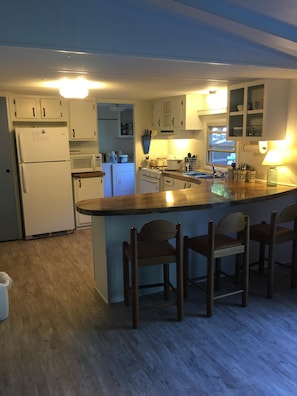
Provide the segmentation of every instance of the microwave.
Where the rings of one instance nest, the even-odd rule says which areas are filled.
[[[94,154],[90,154],[84,153],[86,154],[74,154],[70,155],[71,172],[73,173],[82,172],[86,172],[101,171],[102,169],[102,156],[100,153]]]

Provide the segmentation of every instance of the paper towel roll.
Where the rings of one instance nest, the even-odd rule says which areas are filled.
[[[248,144],[244,144],[243,147],[243,151],[247,152],[251,152],[265,154],[267,151],[267,142],[265,141],[259,141],[258,143]]]

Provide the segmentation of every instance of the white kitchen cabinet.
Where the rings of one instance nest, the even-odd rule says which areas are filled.
[[[191,183],[187,181],[175,178],[176,177],[163,176],[163,191],[168,191],[184,189],[189,188],[191,187]]]
[[[237,140],[280,140],[285,138],[286,134],[286,129],[288,105],[288,98],[289,80],[268,79],[259,81],[231,86],[228,88],[228,135],[230,139]]]
[[[113,196],[117,196],[135,194],[135,176],[134,163],[120,163],[116,164],[112,164],[112,178]]]
[[[156,130],[161,129],[162,111],[163,102],[161,101],[157,101],[153,103],[153,128],[158,129]]]
[[[164,176],[163,177],[163,191],[171,191],[175,189],[174,186],[174,179],[172,177]]]
[[[82,200],[96,198],[100,198],[104,196],[104,186],[103,177],[73,177],[73,183],[74,199],[75,203]],[[77,228],[87,227],[91,225],[91,216],[86,215],[82,214],[75,210],[76,229]]]
[[[80,100],[77,99],[73,100],[69,100],[68,104],[69,106],[69,141],[92,141],[97,139],[97,111],[96,104],[95,100]]]
[[[41,118],[45,120],[67,120],[67,108],[66,101],[60,98],[40,98],[40,102]]]
[[[201,95],[183,95],[164,99],[153,103],[153,124],[156,129],[163,130],[202,130],[202,123],[198,116],[197,112],[201,101]]]
[[[38,121],[67,121],[67,108],[65,100],[58,97],[44,97],[22,96],[13,96],[10,100],[11,114],[12,120],[17,121],[29,121],[33,120]]]
[[[174,189],[177,190],[189,188],[191,187],[191,182],[174,178]]]

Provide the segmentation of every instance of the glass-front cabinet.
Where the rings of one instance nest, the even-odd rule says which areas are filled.
[[[279,140],[285,138],[288,103],[288,80],[272,79],[259,81],[230,86],[228,90],[228,138],[236,140],[240,139],[259,140]]]

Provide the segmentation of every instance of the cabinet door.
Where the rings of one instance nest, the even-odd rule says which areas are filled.
[[[190,187],[190,183],[184,180],[176,179],[174,179],[174,189],[177,190],[188,188]]]
[[[66,117],[64,108],[62,100],[58,98],[41,98],[40,101],[41,113],[41,117],[42,119],[55,120],[60,120],[65,118]]]
[[[70,140],[75,141],[75,140],[82,141],[88,141],[97,139],[97,120],[96,103],[92,100],[70,100],[69,103],[70,134]]]
[[[183,129],[184,127],[184,102],[182,98],[176,98],[171,101],[171,124],[173,128],[178,129]]]
[[[86,199],[99,198],[104,196],[103,185],[103,177],[92,177],[90,178],[75,178],[73,181],[74,192],[74,196],[75,202],[81,201]],[[91,225],[91,216],[85,215],[75,211],[76,223],[77,228]]]
[[[39,114],[38,99],[34,97],[14,97],[13,100],[13,109],[14,107],[13,115],[15,119],[19,120],[23,119],[24,120],[30,120],[35,119],[39,117]]]
[[[163,126],[161,125],[162,113],[162,102],[160,101],[158,102],[154,102],[153,105],[153,126],[155,129],[159,129]]]
[[[171,191],[175,189],[175,185],[174,181],[175,182],[173,178],[172,177],[164,176],[163,179],[163,191]]]

